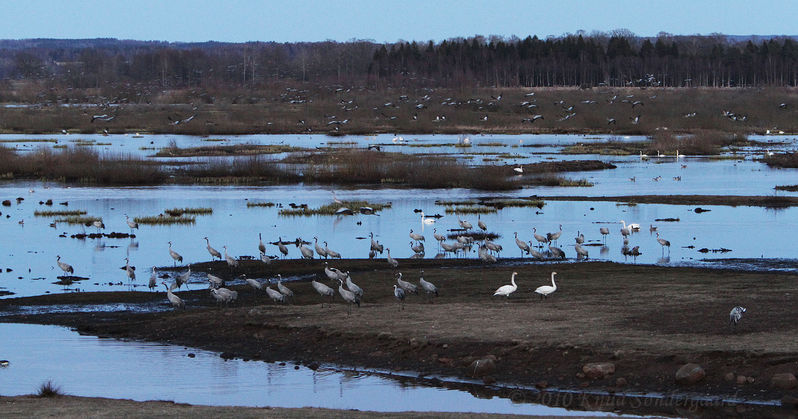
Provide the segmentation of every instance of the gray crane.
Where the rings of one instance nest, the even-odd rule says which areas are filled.
[[[175,281],[175,283],[179,289],[183,284],[187,284],[186,285],[188,289],[188,281],[190,277],[191,272],[191,268],[189,264],[188,269],[185,273],[177,275]]]
[[[397,278],[397,283],[399,287],[403,289],[406,293],[410,293],[418,295],[418,291],[417,286],[409,282],[403,280],[402,277],[403,276],[401,272],[399,272]]]
[[[424,253],[425,252],[424,243],[422,242],[416,242],[419,243],[414,245],[414,242],[409,242],[412,251],[416,254]]]
[[[439,243],[445,241],[446,239],[447,238],[443,235],[437,233],[436,228],[434,228],[433,231],[433,235],[434,237]]]
[[[302,256],[305,259],[309,259],[309,260],[314,258],[314,251],[309,248],[305,246],[303,245],[305,244],[300,244],[299,248]]]
[[[313,279],[311,283],[312,287],[323,297],[330,297],[331,301],[334,294],[334,290],[328,286],[324,284],[320,283]],[[324,302],[322,300],[322,307],[324,306]]]
[[[384,246],[380,244],[376,241],[374,239],[373,233],[370,233],[371,242],[370,245],[370,250],[375,251],[373,252],[378,252],[382,255],[384,248]]]
[[[278,239],[277,245],[280,252],[284,257],[288,255],[288,249],[283,243],[280,236]]]
[[[536,228],[533,228],[533,235],[535,239],[538,243],[538,247],[542,247],[543,243],[548,243],[549,239],[545,236],[540,235],[536,233]]]
[[[149,279],[148,288],[152,291],[156,288],[157,284],[157,275],[156,268],[154,265],[152,268],[152,273]]]
[[[135,281],[136,278],[134,269],[130,266],[128,257],[125,258],[126,263],[125,267],[126,273],[127,276],[129,281]]]
[[[227,245],[223,246],[224,252],[224,256],[227,264],[231,269],[232,270],[239,267],[239,261],[234,258],[228,254],[227,247],[225,246]]]
[[[206,248],[209,253],[212,257],[212,259],[213,259],[217,258],[221,260],[222,256],[221,253],[210,245],[208,237],[204,237],[204,240],[206,240]]]
[[[413,229],[410,229],[409,236],[412,240],[417,241],[415,242],[425,241],[425,237],[423,235],[416,233],[413,232]]]
[[[398,266],[398,261],[392,257],[390,253],[390,249],[386,249],[387,253],[386,261],[394,268],[397,268]]]
[[[400,302],[401,311],[402,310],[404,309],[404,305],[405,293],[403,289],[398,287],[396,286],[398,285],[393,285],[394,289],[394,294],[395,298]]]
[[[61,262],[61,258],[60,255],[57,255],[57,263],[60,269],[66,274],[70,274],[70,275],[74,274],[74,270],[72,266],[71,265],[64,262]]]
[[[294,294],[294,292],[286,286],[282,284],[282,279],[280,274],[278,274],[278,278],[277,287],[278,291],[286,298],[291,299],[293,300]]]
[[[185,308],[185,304],[183,300],[172,292],[176,287],[176,283],[171,284],[169,287],[164,280],[162,283],[167,289],[167,296],[168,300],[174,308]]]
[[[237,291],[230,290],[226,288],[219,288],[217,289],[211,289],[211,295],[216,299],[217,303],[222,304],[229,305],[229,303],[235,301],[238,295]]]
[[[577,243],[575,246],[576,253],[578,258],[583,258],[587,259],[589,257],[589,253],[588,252],[581,244]]]
[[[348,290],[343,287],[343,281],[339,279],[339,286],[338,291],[341,296],[347,303],[347,309],[348,315],[351,315],[351,308],[352,304],[357,304],[360,308],[360,300],[354,292]]]
[[[258,248],[260,252],[261,253],[265,253],[266,251],[265,245],[262,240],[262,236],[260,232],[259,235],[259,243]]]
[[[517,245],[521,251],[522,258],[525,251],[528,255],[530,252],[530,246],[525,242],[519,239],[518,240],[518,236],[517,232],[514,232],[515,240]]]
[[[481,219],[480,215],[478,213],[478,220],[477,224],[480,229],[484,231],[487,231],[487,227],[486,225]]]
[[[601,227],[600,230],[600,234],[601,234],[604,241],[606,244],[606,237],[609,233],[609,229],[606,227]]]
[[[334,258],[341,259],[341,254],[338,252],[328,248],[328,242],[324,240],[324,246],[325,244],[324,250],[327,255],[331,258]]]
[[[284,302],[285,298],[283,294],[273,289],[269,286],[268,285],[265,289],[265,290],[268,296],[275,302]]]
[[[469,222],[468,221],[459,219],[459,217],[458,216],[458,221],[460,226],[467,231],[471,230],[473,227],[473,225]]]
[[[362,288],[357,285],[352,281],[349,271],[347,271],[345,275],[346,275],[345,280],[347,288],[356,295],[359,299],[363,296],[364,292]]]
[[[321,247],[318,243],[318,238],[314,236],[314,246],[316,253],[321,257],[319,258],[324,257],[326,260],[328,256],[324,248]]]
[[[221,278],[217,276],[207,273],[207,277],[209,284],[211,288],[218,288],[223,287],[225,283],[224,279]],[[246,281],[249,282],[249,280]]]
[[[741,319],[743,314],[748,310],[744,307],[740,306],[734,306],[730,312],[730,318],[729,322],[730,326],[736,326]]]
[[[263,284],[255,279],[251,278],[245,278],[246,283],[251,286],[254,290],[258,291],[263,289]],[[209,273],[209,281],[211,275]]]
[[[565,259],[565,252],[562,250],[556,247],[549,246],[549,249],[552,254],[552,256],[556,258]]]
[[[336,281],[345,277],[344,273],[338,269],[333,267],[329,267],[327,262],[325,260],[324,265],[324,271],[326,276],[331,280]]]
[[[433,293],[437,298],[438,294],[438,289],[435,285],[428,281],[423,278],[423,270],[421,270],[419,280],[419,284],[429,298]]]
[[[133,229],[139,229],[139,225],[134,219],[132,222],[127,214],[125,214],[125,217],[127,225],[128,225],[132,232]]]
[[[580,245],[584,243],[585,239],[584,240],[584,236],[579,230],[577,233],[577,237],[575,237],[575,242]]]
[[[183,259],[183,258],[180,254],[173,250],[172,249],[172,242],[170,241],[168,242],[169,246],[169,252],[170,256],[173,260],[173,266],[176,266],[177,261],[178,262],[182,263]]]
[[[559,231],[557,232],[551,233],[547,233],[547,239],[549,243],[553,242],[557,242],[562,233],[562,226],[560,223],[559,227]]]
[[[659,232],[656,233],[657,241],[661,246],[663,252],[664,254],[664,248],[667,247],[670,254],[670,242],[660,237]]]

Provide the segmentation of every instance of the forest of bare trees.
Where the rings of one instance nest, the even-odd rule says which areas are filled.
[[[741,86],[795,86],[798,81],[798,45],[789,37],[768,38],[712,36],[673,36],[665,33],[655,38],[637,37],[627,31],[619,30],[611,33],[573,34],[545,39],[486,37],[457,38],[438,42],[404,42],[381,44],[368,41],[296,43],[254,42],[246,43],[177,43],[130,41],[110,39],[72,40],[37,39],[0,41],[0,79],[7,83],[18,80],[37,80],[51,87],[119,89],[144,84],[164,89],[229,86],[252,88],[275,82],[300,82],[388,87],[408,86],[467,87],[618,86],[728,87]]]

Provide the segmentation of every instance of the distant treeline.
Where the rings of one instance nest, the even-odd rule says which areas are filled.
[[[655,38],[638,37],[622,29],[611,33],[573,34],[545,39],[488,37],[457,38],[435,43],[404,42],[381,44],[369,41],[294,43],[257,42],[241,43],[175,43],[132,41],[109,39],[70,40],[37,39],[0,41],[0,81],[39,80],[55,87],[119,89],[132,83],[167,88],[217,87],[223,85],[257,87],[276,82],[332,83],[381,87],[416,86],[445,87],[642,86],[795,86],[798,81],[798,45],[789,36],[759,39],[722,36],[673,36],[665,33]]]

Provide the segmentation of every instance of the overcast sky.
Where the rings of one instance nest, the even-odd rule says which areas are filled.
[[[571,1],[565,0],[528,1],[512,0],[407,0],[395,1],[365,0],[292,0],[270,1],[228,0],[223,1],[187,0],[162,0],[94,1],[39,0],[17,1],[3,0],[0,39],[43,38],[91,38],[104,37],[124,39],[173,41],[274,41],[278,42],[365,39],[386,42],[401,40],[425,41],[479,35],[519,36],[536,35],[541,38],[584,30],[589,33],[594,30],[607,31],[624,28],[640,36],[652,36],[662,31],[677,34],[707,34],[716,32],[737,35],[795,35],[798,29],[794,22],[798,14],[798,1],[738,0],[713,1],[693,0],[648,1],[640,0]]]

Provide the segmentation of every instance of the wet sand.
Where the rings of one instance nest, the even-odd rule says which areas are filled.
[[[221,352],[221,356],[272,361],[295,361],[310,367],[328,362],[345,367],[417,372],[421,378],[436,375],[467,378],[546,389],[566,389],[669,394],[673,392],[766,401],[798,396],[798,391],[771,387],[771,376],[783,372],[798,373],[798,295],[795,291],[796,274],[630,265],[600,262],[481,265],[475,260],[399,260],[404,279],[417,284],[419,269],[424,268],[424,278],[440,287],[440,296],[430,301],[423,295],[409,295],[403,308],[393,297],[394,271],[384,260],[329,261],[332,266],[351,271],[353,280],[366,291],[363,301],[349,316],[343,300],[336,294],[332,306],[311,288],[309,278],[288,284],[297,295],[294,304],[276,304],[246,285],[231,287],[239,291],[239,300],[228,307],[217,307],[206,288],[176,293],[187,302],[187,309],[152,313],[71,313],[5,316],[1,321],[67,325],[87,334],[173,343]],[[21,305],[76,304],[158,301],[166,306],[165,291],[62,294],[0,300],[0,311]],[[321,261],[276,261],[269,266],[248,260],[240,268],[253,278],[317,274],[317,279],[338,288],[324,277]],[[675,371],[690,361],[705,369],[707,377],[692,385],[676,384]],[[583,365],[596,362],[612,362],[616,372],[596,379],[584,374]],[[558,291],[543,301],[531,291],[549,283],[551,271],[557,271]],[[512,271],[517,271],[518,290],[508,298],[491,296],[498,287],[509,283]],[[738,327],[729,327],[729,310],[738,304],[749,308]],[[229,277],[224,261],[192,265],[192,270],[208,270]],[[475,371],[474,361],[491,358],[496,367],[487,371]]]

